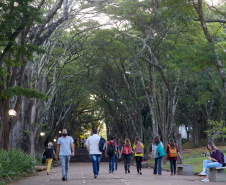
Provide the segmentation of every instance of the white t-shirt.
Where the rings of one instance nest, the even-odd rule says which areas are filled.
[[[57,144],[60,144],[60,150],[59,155],[63,155],[63,156],[67,155],[71,155],[71,143],[73,143],[73,138],[70,136],[65,137],[67,138],[62,137],[58,138]]]
[[[96,134],[91,135],[93,136],[88,137],[87,142],[86,140],[86,144],[89,148],[90,152],[90,154],[101,154],[103,153],[99,150],[99,146],[100,136]]]
[[[156,151],[158,146],[157,146],[154,144],[152,144],[152,151],[154,151],[154,158],[157,158],[156,153]],[[160,141],[161,146],[164,147],[162,142]]]

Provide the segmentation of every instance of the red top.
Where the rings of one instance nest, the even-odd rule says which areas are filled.
[[[167,152],[166,150],[167,156],[167,160],[177,160],[177,157],[170,157],[169,154],[169,145],[167,145]],[[175,144],[177,152],[178,154],[179,151],[177,145]]]
[[[115,144],[113,145],[116,147],[117,147],[116,141],[115,143],[113,142],[115,141],[111,140],[107,142],[107,148],[110,144],[110,142]]]

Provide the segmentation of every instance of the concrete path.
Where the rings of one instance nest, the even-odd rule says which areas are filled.
[[[62,184],[69,185],[105,185],[109,184],[116,185],[193,185],[206,184],[200,181],[204,177],[194,176],[181,176],[183,175],[170,176],[170,172],[163,171],[163,176],[157,176],[153,175],[153,169],[147,168],[143,168],[142,171],[143,175],[137,175],[135,166],[131,167],[131,174],[125,174],[123,164],[119,164],[119,169],[113,174],[108,174],[108,163],[104,162],[100,163],[100,173],[98,177],[94,180],[92,169],[92,165],[89,161],[85,163],[70,163],[70,165],[68,177],[68,181],[62,181],[61,171],[61,167],[53,167],[50,172],[50,175],[46,175],[46,172],[38,172],[35,176],[27,177],[10,184],[15,185],[64,185]],[[225,182],[211,182],[207,184],[225,185]]]

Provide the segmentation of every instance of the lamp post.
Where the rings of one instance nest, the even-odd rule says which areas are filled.
[[[12,149],[12,138],[13,134],[12,136],[13,128],[13,119],[17,114],[17,113],[14,109],[10,109],[8,112],[8,113],[10,117],[10,139],[9,143],[11,146]]]
[[[44,132],[41,132],[40,135],[41,136],[43,137],[45,134]]]

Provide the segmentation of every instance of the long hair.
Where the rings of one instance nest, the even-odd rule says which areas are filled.
[[[127,137],[125,140],[125,145],[130,146],[131,146],[131,143],[129,139]]]
[[[136,146],[139,140],[139,137],[137,136],[135,139],[135,143],[134,143]]]
[[[217,149],[217,148],[213,142],[214,141],[210,141],[207,146],[207,151],[210,152],[211,152],[208,147],[209,144],[211,146],[211,150],[213,150],[213,151]]]
[[[169,141],[170,146],[173,148],[175,147],[175,144],[173,138],[170,138]]]
[[[155,136],[154,140],[154,144],[157,146],[160,142],[160,140],[158,136]]]

